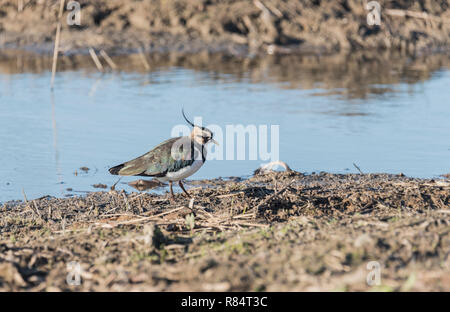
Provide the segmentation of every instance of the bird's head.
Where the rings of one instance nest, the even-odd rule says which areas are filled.
[[[210,142],[219,145],[218,142],[213,139],[213,132],[205,127],[201,127],[196,125],[190,121],[189,121],[185,115],[184,110],[182,110],[182,112],[183,116],[187,123],[189,123],[193,128],[193,129],[190,135],[191,139],[200,144],[205,145]]]

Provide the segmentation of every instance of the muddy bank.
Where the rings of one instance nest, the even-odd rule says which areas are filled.
[[[338,51],[373,50],[393,50],[408,54],[448,51],[450,40],[450,12],[448,1],[380,1],[381,15],[380,25],[369,26],[367,22],[367,11],[364,1],[356,0],[327,1],[293,0],[259,0],[251,1],[235,0],[225,1],[213,0],[191,1],[187,0],[167,1],[149,1],[103,0],[97,1],[79,0],[81,25],[67,25],[68,10],[64,12],[61,39],[61,51],[68,53],[86,53],[88,47],[120,52],[136,51],[141,48],[148,52],[168,52],[197,53],[201,51],[220,52],[237,55],[252,53],[332,53]],[[17,0],[4,0],[0,6],[0,46],[12,48],[22,48],[45,52],[52,51],[55,33],[59,0],[24,0],[24,8],[18,8]]]
[[[230,181],[214,180],[190,183],[190,191],[194,196],[193,203],[178,194],[175,205],[170,203],[167,196],[148,193],[126,193],[122,191],[96,192],[83,197],[60,199],[47,197],[28,202],[8,202],[0,210],[0,290],[93,290],[97,291],[140,290],[224,291],[231,290],[256,291],[334,290],[437,291],[450,290],[450,233],[449,229],[450,183],[449,179],[435,180],[412,179],[399,175],[373,174],[368,175],[302,174],[295,171],[254,176],[247,180],[235,179]],[[369,261],[377,261],[381,268],[381,280],[378,286],[369,286],[366,281]],[[73,260],[82,267],[80,286],[67,285],[67,276],[73,280]]]

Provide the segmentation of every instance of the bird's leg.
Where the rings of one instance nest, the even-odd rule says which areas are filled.
[[[173,191],[172,182],[173,181],[169,181],[170,192],[171,194],[170,200],[173,204],[175,201],[175,199]]]
[[[184,187],[184,184],[183,186],[181,179],[179,182],[179,185],[184,192],[188,198],[192,198],[191,197]]]

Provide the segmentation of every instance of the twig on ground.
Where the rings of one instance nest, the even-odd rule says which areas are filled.
[[[243,195],[246,194],[242,191],[238,191],[240,192],[231,193],[222,195],[217,195],[216,198],[223,198],[235,196],[239,195]]]
[[[291,186],[291,184],[295,182],[295,179],[293,179],[286,185],[283,188],[276,192],[266,198],[255,207],[253,213],[253,218],[256,218],[259,212],[260,207],[261,207],[269,201],[282,193],[286,190]]]
[[[122,178],[121,176],[111,187],[110,190],[113,191],[114,191],[116,186],[120,181]]]
[[[159,214],[147,217],[144,217],[130,220],[114,223],[116,224],[111,224],[111,226],[115,227],[119,225],[123,225],[130,224],[139,223],[145,221],[153,220],[168,214],[173,213],[182,209],[184,209],[187,207],[183,206],[182,206]]]
[[[131,208],[128,202],[126,195],[123,193],[122,193],[126,207],[126,210],[127,212],[131,210]]]
[[[22,187],[22,193],[24,197],[24,200],[27,205],[30,209],[39,219],[44,220],[41,215],[36,203],[35,202],[34,200],[31,201],[31,205],[30,205],[24,190]]]
[[[384,10],[384,13],[391,16],[405,17],[409,17],[423,19],[427,19],[445,22],[449,22],[444,19],[444,18],[436,16],[429,14],[426,12],[420,12],[408,10],[394,9],[388,9]]]
[[[252,223],[244,222],[237,222],[235,221],[231,224],[242,225],[240,226],[256,227],[269,227],[269,225],[267,224]]]

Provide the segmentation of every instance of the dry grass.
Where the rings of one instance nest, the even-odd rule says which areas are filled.
[[[196,181],[192,185],[208,182],[211,187],[194,187],[189,190],[195,199],[189,200],[179,194],[175,205],[169,202],[168,197],[142,193],[127,194],[122,191],[96,192],[80,197],[62,199],[44,198],[24,203],[11,202],[3,205],[0,214],[0,290],[92,290],[96,291],[135,290],[281,290],[449,290],[450,236],[449,224],[450,184],[447,180],[422,180],[390,175],[343,175],[323,174],[306,176],[295,172],[258,175],[244,181]],[[368,261],[378,261],[382,267],[380,286],[366,285]],[[81,286],[67,285],[68,262],[77,261],[82,267]]]

